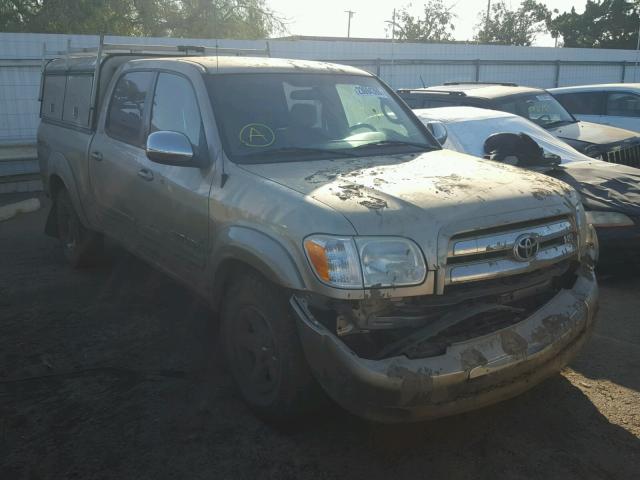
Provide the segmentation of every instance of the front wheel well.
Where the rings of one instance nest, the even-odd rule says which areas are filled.
[[[222,303],[226,293],[233,282],[242,275],[251,274],[258,275],[268,282],[280,286],[275,282],[269,278],[259,269],[244,261],[233,258],[223,260],[216,270],[214,280],[212,306],[216,312],[220,312],[223,307]]]

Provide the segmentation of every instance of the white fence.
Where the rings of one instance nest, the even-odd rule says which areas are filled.
[[[449,81],[501,81],[548,88],[554,86],[593,83],[640,81],[640,70],[637,66],[638,57],[636,51],[521,47],[460,44],[392,43],[388,41],[379,41],[298,39],[294,40],[269,40],[271,56],[280,57],[331,61],[354,65],[376,73],[394,88],[439,84]],[[74,47],[98,46],[98,37],[82,35],[16,34],[0,33],[0,145],[34,142],[38,120],[38,94],[43,43],[47,50],[65,50],[70,43]],[[107,37],[106,41],[114,43],[185,44],[214,46],[240,48],[265,48],[265,41],[213,40],[171,38]]]

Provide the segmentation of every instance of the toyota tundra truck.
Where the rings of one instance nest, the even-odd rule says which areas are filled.
[[[191,288],[209,302],[220,321],[220,344],[238,389],[249,406],[265,419],[286,421],[312,411],[326,395],[355,415],[383,422],[416,421],[475,409],[515,396],[562,369],[582,347],[593,328],[599,293],[593,269],[596,241],[575,190],[550,177],[443,149],[424,125],[387,85],[370,73],[344,65],[202,51],[187,47],[159,50],[101,45],[97,52],[68,55],[48,62],[43,70],[38,154],[45,190],[53,202],[44,231],[59,238],[66,257],[74,268],[96,260],[105,236],[116,241],[137,256]]]

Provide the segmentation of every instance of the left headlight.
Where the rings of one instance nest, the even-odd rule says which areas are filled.
[[[596,227],[616,227],[633,226],[634,224],[633,220],[624,214],[617,212],[591,211],[586,211],[586,221]]]
[[[426,264],[421,250],[416,243],[408,239],[397,237],[336,237],[325,235],[312,235],[304,240],[305,251],[316,276],[325,283],[338,288],[375,288],[417,285],[423,282],[426,276]]]

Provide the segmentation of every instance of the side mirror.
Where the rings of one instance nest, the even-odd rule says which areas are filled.
[[[189,140],[184,134],[171,131],[157,131],[150,134],[147,139],[146,148],[146,154],[149,159],[157,163],[169,165],[184,166],[193,166],[194,154],[192,146]]]
[[[434,137],[441,145],[445,143],[448,137],[448,133],[446,127],[442,122],[438,121],[429,121],[426,125],[427,128]]]

